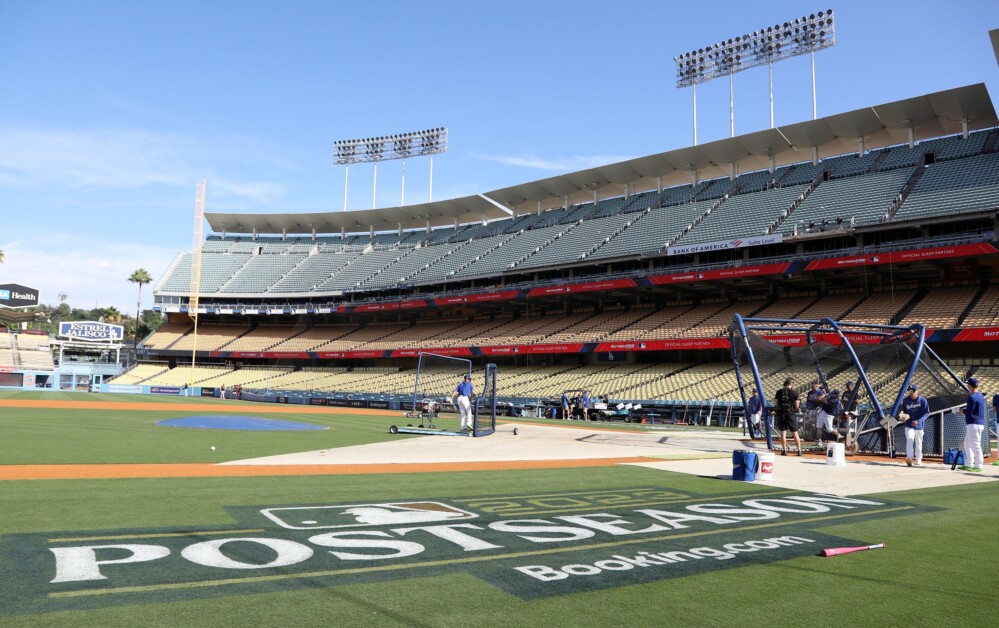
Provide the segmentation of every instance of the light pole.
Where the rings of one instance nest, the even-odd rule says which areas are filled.
[[[436,127],[428,130],[370,138],[334,141],[334,164],[346,166],[358,163],[374,163],[372,208],[376,206],[377,180],[377,166],[380,161],[398,159],[403,160],[402,169],[402,186],[401,207],[405,201],[405,159],[414,156],[426,156],[430,158],[430,197],[432,201],[433,169],[433,155],[448,151],[448,129],[444,127]],[[347,211],[347,178],[345,173],[344,210]]]
[[[696,88],[697,84],[728,75],[730,82],[730,131],[734,137],[734,74],[747,69],[764,65],[769,66],[770,125],[774,128],[772,63],[795,56],[807,54],[811,56],[812,99],[813,119],[817,116],[814,52],[836,45],[833,10],[827,10],[775,25],[762,28],[753,32],[675,56],[677,88],[692,87],[694,91],[694,144],[697,145]]]

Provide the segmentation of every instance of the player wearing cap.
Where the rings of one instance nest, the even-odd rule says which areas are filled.
[[[965,458],[966,464],[960,467],[963,471],[981,472],[984,458],[981,442],[985,423],[985,401],[983,395],[978,391],[979,381],[976,377],[970,377],[965,381],[970,392],[965,410],[966,431],[964,440]]]
[[[757,389],[753,386],[752,390],[752,394],[748,401],[749,420],[752,426],[752,434],[760,434],[761,430],[760,422],[762,415],[762,403]]]
[[[993,396],[992,401],[993,409],[994,409],[997,422],[999,422],[999,392]],[[992,464],[994,466],[999,466],[999,459],[993,461]]]
[[[451,400],[456,403],[460,413],[460,430],[470,432],[473,428],[473,421],[470,402],[474,395],[471,375],[465,375],[462,382],[458,384],[451,396]]]
[[[927,399],[919,394],[917,384],[910,384],[907,389],[909,394],[904,400],[902,405],[903,411],[899,413],[899,419],[904,420],[904,429],[906,440],[906,465],[911,466],[922,466],[922,444],[925,421],[929,413],[929,405]]]

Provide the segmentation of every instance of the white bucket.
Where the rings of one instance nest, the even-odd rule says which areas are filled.
[[[762,452],[758,454],[760,466],[760,470],[757,476],[757,480],[768,481],[773,479],[773,468],[776,456],[771,452]]]
[[[843,443],[831,443],[827,445],[826,462],[827,465],[833,465],[837,466],[846,464],[845,457],[845,447]]]

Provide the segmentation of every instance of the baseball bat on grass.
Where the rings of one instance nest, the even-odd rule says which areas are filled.
[[[822,550],[821,555],[827,557],[840,555],[874,549],[884,548],[886,546],[882,543],[878,544],[862,546],[831,548]]]

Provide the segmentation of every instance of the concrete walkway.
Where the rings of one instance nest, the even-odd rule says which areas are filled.
[[[649,462],[630,463],[641,467],[730,480],[732,471],[731,452],[737,449],[765,450],[765,443],[747,441],[738,433],[692,428],[663,428],[639,432],[591,427],[585,424],[551,425],[506,423],[499,426],[496,433],[485,438],[422,436],[379,443],[274,456],[222,463],[226,465],[312,465],[445,463],[493,461],[581,460],[606,458],[647,457]],[[767,484],[782,488],[843,495],[853,495],[995,481],[999,479],[999,467],[990,466],[991,459],[987,459],[985,469],[979,474],[951,470],[938,462],[925,461],[924,467],[906,467],[904,459],[848,458],[846,465],[827,465],[824,455],[801,456],[776,456],[773,477]]]

